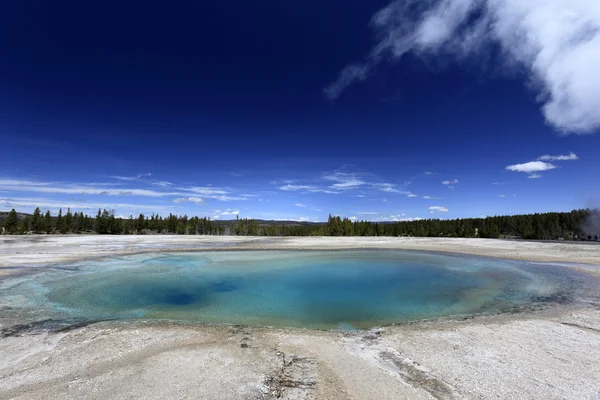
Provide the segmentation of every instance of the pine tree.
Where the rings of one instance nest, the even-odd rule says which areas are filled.
[[[59,213],[56,220],[56,225],[55,227],[56,231],[60,231],[60,230],[62,226],[63,217],[62,214],[62,209],[63,208],[59,209]]]
[[[142,235],[144,227],[145,219],[144,215],[140,213],[140,214],[137,220],[137,233]]]
[[[31,217],[27,216],[26,217],[22,219],[19,225],[18,232],[20,234],[24,234],[28,233],[31,229]]]
[[[5,233],[9,234],[13,234],[17,233],[19,221],[18,220],[18,216],[14,208],[9,213],[7,217],[4,225]]]
[[[99,209],[95,220],[94,229],[97,234],[101,234],[106,232],[101,231],[103,230],[102,213],[100,209]]]
[[[31,225],[32,230],[37,234],[42,233],[44,230],[43,222],[40,210],[38,206],[34,211],[32,218]]]
[[[44,217],[43,223],[44,231],[48,234],[50,234],[52,231],[52,223],[51,216],[49,211],[47,211]]]
[[[66,233],[70,230],[73,219],[73,217],[70,209],[69,207],[67,213],[65,216],[62,220],[62,221],[59,227],[59,230],[61,234],[65,234]]]

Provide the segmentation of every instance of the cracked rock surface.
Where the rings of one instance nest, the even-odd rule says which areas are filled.
[[[337,332],[240,327],[190,326],[136,322],[105,322],[51,330],[44,324],[37,330],[30,328],[12,331],[0,339],[0,399],[60,398],[65,399],[195,398],[208,399],[372,399],[392,398],[413,399],[565,399],[596,399],[600,393],[600,310],[587,308],[578,310],[567,309],[530,315],[500,315],[460,320],[429,321],[366,331]]]

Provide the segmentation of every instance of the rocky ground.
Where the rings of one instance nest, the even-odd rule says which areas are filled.
[[[100,323],[64,332],[14,332],[0,340],[0,398],[123,399],[137,398],[152,399],[179,398],[224,399],[432,399],[565,399],[600,399],[600,310],[574,311],[564,310],[553,315],[481,317],[464,321],[435,321],[352,333],[236,327],[191,327],[172,325],[147,325],[143,323]]]
[[[500,315],[426,321],[365,331],[343,332],[258,328],[235,326],[190,326],[144,322],[107,322],[67,327],[48,321],[31,325],[0,326],[0,399],[58,398],[63,399],[155,399],[178,398],[225,399],[466,399],[600,399],[600,305],[593,296],[575,304],[556,304],[545,308]],[[598,271],[600,247],[574,244],[451,239],[353,238],[294,238],[289,240],[254,238],[195,240],[178,237],[47,237],[5,238],[0,245],[0,263],[10,274],[51,262],[160,248],[160,251],[181,249],[190,250],[191,246],[255,248],[407,248],[423,250],[451,251],[510,258],[588,263],[582,270]]]

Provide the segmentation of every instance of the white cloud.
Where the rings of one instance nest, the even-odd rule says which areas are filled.
[[[94,202],[90,203],[86,202],[65,201],[61,200],[44,198],[41,197],[29,198],[18,197],[16,198],[5,197],[0,199],[0,207],[5,208],[13,208],[27,212],[31,212],[33,208],[38,207],[42,209],[65,209],[70,208],[73,210],[94,210],[103,209],[124,211],[125,209],[130,210],[165,211],[172,210],[172,208],[158,205],[148,205],[121,203],[108,203],[104,202],[100,203]]]
[[[533,173],[528,176],[530,180],[531,179],[537,179],[542,177],[542,175],[534,173]]]
[[[504,169],[511,171],[530,173],[545,171],[557,168],[556,166],[550,163],[539,161],[532,161],[526,163],[511,165],[508,166]]]
[[[427,196],[423,196],[423,199],[430,200],[436,200],[441,198],[439,197],[433,196],[429,196],[425,195]]]
[[[226,189],[211,187],[212,186],[204,187],[197,187],[193,187],[185,188],[181,188],[181,190],[184,190],[199,194],[204,196],[221,195],[226,195],[230,193]]]
[[[323,176],[323,179],[331,181],[336,182],[330,186],[331,189],[340,190],[345,190],[354,189],[366,184],[366,182],[356,176],[356,174],[341,172],[336,172],[331,174]]]
[[[545,161],[561,161],[578,160],[579,158],[577,155],[572,152],[571,152],[567,155],[560,155],[556,156],[546,155],[541,156],[536,160]]]
[[[230,191],[222,188],[204,187],[188,187],[173,188],[168,185],[169,191],[159,191],[151,189],[114,187],[113,184],[96,183],[92,184],[71,183],[59,182],[45,182],[16,179],[0,179],[0,190],[19,192],[29,192],[49,194],[94,195],[107,196],[118,196],[161,197],[170,197],[174,196],[187,197],[192,194],[207,198],[223,201],[242,200],[248,200],[243,196],[234,196],[230,195]]]
[[[216,209],[218,210],[213,210],[213,219],[219,219],[224,216],[236,216],[240,214],[239,210],[234,210],[230,209],[222,210]]]
[[[337,99],[345,89],[349,85],[357,81],[362,81],[366,79],[370,73],[370,68],[368,65],[352,64],[345,67],[339,74],[337,80],[325,88],[324,92],[327,98],[331,100]]]
[[[16,180],[8,180],[0,179],[0,190],[4,190],[18,192],[31,192],[51,194],[51,193],[58,194],[93,195],[120,196],[131,196],[154,197],[175,196],[183,194],[179,192],[160,192],[148,189],[128,188],[117,188],[111,187],[93,186],[81,184],[71,184],[55,182],[41,183],[36,181]],[[19,182],[19,184],[14,184],[14,182]]]
[[[438,173],[437,172],[425,171],[424,175],[438,175]]]
[[[354,222],[358,221],[358,218],[356,216],[352,216],[348,218],[350,221]]]
[[[199,197],[188,197],[186,198],[177,198],[173,200],[174,203],[179,204],[186,202],[189,202],[194,203],[197,205],[201,205],[204,201],[205,200]]]
[[[501,195],[498,195],[498,197],[503,198],[507,197],[503,194],[499,194]]]
[[[393,184],[389,183],[376,183],[372,185],[379,190],[384,192],[393,193],[402,193],[402,191],[398,190]]]
[[[300,185],[286,184],[288,185],[281,186],[279,189],[283,191],[294,191],[309,190],[313,190],[318,189],[314,186],[306,185]]]
[[[309,189],[308,192],[313,193],[318,193],[335,194],[340,194],[340,192],[335,190],[322,189],[318,189],[316,188],[314,189]]]
[[[454,185],[459,183],[459,181],[458,179],[455,179],[451,180],[446,180],[441,183],[444,185]]]
[[[231,215],[239,215],[239,210],[236,210],[232,211],[225,211],[220,214],[220,215],[224,216]]]
[[[47,186],[52,184],[52,182],[43,182],[26,180],[14,179],[0,179],[0,188],[7,186],[16,186],[20,185],[27,186]]]
[[[308,206],[305,205],[300,203],[296,203],[295,206],[298,207],[304,208]]]
[[[404,222],[409,222],[423,220],[423,218],[419,217],[405,217],[405,214],[401,214],[397,215],[394,215],[384,216],[373,219],[371,220],[374,221],[385,221]]]
[[[431,213],[440,212],[446,212],[450,211],[445,207],[437,206],[432,206],[428,208]]]
[[[377,69],[377,65],[390,60],[398,60],[409,52],[425,58],[451,58],[458,62],[480,62],[485,55],[499,53],[501,69],[505,71],[523,71],[528,75],[527,83],[538,91],[543,113],[548,123],[560,131],[568,133],[590,133],[600,128],[600,80],[595,78],[600,61],[600,1],[593,0],[396,0],[375,14],[371,22],[378,41],[364,62],[350,65],[341,71],[337,80],[324,89],[324,94],[334,100],[352,83],[364,80]]]
[[[140,174],[133,176],[110,176],[110,177],[118,180],[127,181],[133,181],[140,180],[147,177],[151,177],[152,175],[151,173],[147,173],[145,174]]]
[[[173,183],[166,181],[152,181],[154,182],[150,182],[154,185],[162,187],[169,187],[174,185]]]
[[[229,201],[240,201],[247,200],[247,196],[236,195],[232,195],[230,190],[228,189],[209,186],[201,187],[194,186],[187,188],[183,187],[177,189],[184,191],[190,192],[199,195],[204,198],[213,199],[226,202]]]
[[[409,198],[414,198],[419,197],[418,195],[411,193],[406,196]]]

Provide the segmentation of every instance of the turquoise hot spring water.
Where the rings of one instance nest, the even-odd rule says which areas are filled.
[[[573,282],[557,268],[538,264],[477,257],[421,252],[379,250],[375,251],[251,251],[168,253],[142,254],[85,261],[48,267],[42,272],[0,282],[0,300],[14,313],[18,311],[27,320],[94,321],[112,319],[163,320],[207,324],[235,324],[322,329],[361,329],[390,324],[439,317],[509,311],[563,296]]]

